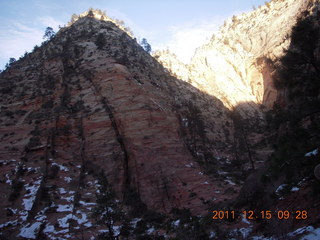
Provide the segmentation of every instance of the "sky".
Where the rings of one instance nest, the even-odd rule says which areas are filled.
[[[59,26],[64,26],[70,19],[73,13],[79,14],[87,10],[91,7],[95,9],[98,8],[106,12],[108,16],[123,20],[133,31],[136,38],[138,39],[146,38],[150,44],[153,50],[164,49],[168,49],[175,53],[183,62],[187,63],[193,55],[195,49],[210,39],[227,18],[252,10],[254,6],[264,5],[265,0],[137,0],[133,1],[125,0],[0,0],[0,69],[4,68],[5,64],[9,62],[9,58],[18,58],[26,52],[31,52],[35,45],[41,45],[46,27],[51,26],[57,33]]]

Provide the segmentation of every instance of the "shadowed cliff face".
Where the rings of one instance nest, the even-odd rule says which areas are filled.
[[[195,214],[207,213],[208,204],[235,196],[236,191],[225,195],[223,190],[229,183],[224,179],[213,175],[225,166],[223,159],[230,158],[229,165],[233,161],[231,149],[233,129],[232,121],[227,115],[227,111],[220,101],[201,92],[190,85],[171,76],[164,71],[163,67],[142,49],[136,42],[110,22],[101,21],[88,17],[79,20],[70,27],[62,29],[51,41],[47,42],[1,74],[1,144],[0,149],[1,193],[1,229],[9,236],[25,236],[25,231],[52,234],[49,230],[54,226],[57,231],[65,231],[66,227],[73,230],[54,234],[61,237],[71,232],[80,238],[84,233],[67,223],[72,217],[82,229],[88,229],[84,236],[92,235],[100,226],[91,227],[94,221],[91,217],[92,212],[97,203],[96,193],[101,185],[98,181],[98,176],[104,175],[120,200],[132,205],[141,201],[149,208],[161,212],[168,213],[174,208],[188,208]]]

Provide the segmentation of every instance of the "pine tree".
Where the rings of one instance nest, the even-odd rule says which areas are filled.
[[[98,181],[99,187],[96,195],[97,199],[97,205],[94,211],[93,215],[96,219],[98,224],[105,225],[108,229],[108,233],[103,234],[102,239],[115,239],[115,234],[114,229],[115,223],[124,220],[124,214],[121,210],[118,204],[115,200],[115,196],[113,191],[111,190],[106,177],[102,172],[99,177]]]
[[[146,38],[143,38],[140,44],[145,51],[149,53],[151,52],[151,45],[148,43]]]
[[[43,37],[43,39],[48,40],[52,39],[54,37],[55,33],[53,30],[53,28],[49,27],[47,27],[45,31],[45,33]]]

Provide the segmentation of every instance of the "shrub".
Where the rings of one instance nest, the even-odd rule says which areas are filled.
[[[105,45],[106,43],[105,35],[104,37],[103,33],[99,33],[95,42],[95,43],[97,46],[100,51]]]
[[[24,182],[20,180],[13,180],[12,185],[12,192],[9,197],[9,201],[15,201],[20,195],[20,193],[24,185]]]

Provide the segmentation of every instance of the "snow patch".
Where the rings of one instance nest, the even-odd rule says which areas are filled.
[[[313,230],[309,233],[310,234],[304,236],[302,239],[305,240],[319,240],[320,238],[320,228],[318,228]]]
[[[67,181],[65,182],[70,183],[72,179],[71,177],[64,177],[64,181]]]
[[[29,223],[20,229],[20,232],[18,236],[24,237],[25,238],[34,239],[36,238],[41,225],[41,222],[36,222],[30,225]]]
[[[153,233],[155,230],[155,229],[156,228],[152,227],[148,229],[147,232],[149,234]]]
[[[8,226],[16,226],[18,224],[18,220],[13,220],[15,221],[11,221],[1,224],[0,225],[0,229],[4,228]]]
[[[224,181],[231,185],[236,185],[234,182],[229,179],[225,179]]]
[[[135,218],[130,221],[132,222],[130,222],[133,228],[136,228],[137,222],[138,222],[142,219],[140,218]]]
[[[299,228],[292,232],[287,234],[288,237],[294,237],[298,235],[305,234],[309,234],[307,235],[300,239],[307,240],[318,240],[320,237],[320,228],[314,229],[314,227],[310,226],[304,226],[306,227]]]
[[[292,187],[291,192],[295,192],[300,190],[300,188],[296,187]]]
[[[61,171],[63,171],[67,172],[70,170],[68,168],[62,165],[60,165],[56,163],[52,163],[53,167],[54,165],[57,166],[58,166]]]
[[[55,210],[58,212],[71,212],[73,209],[72,205],[59,205],[56,207],[59,207]]]
[[[40,186],[41,180],[38,180],[34,182],[34,185],[31,185],[25,186],[26,191],[29,192],[24,196],[29,198],[24,198],[23,201],[24,209],[28,211],[30,211],[33,205],[33,203],[36,197],[37,192]]]
[[[278,195],[280,195],[280,193],[284,188],[288,186],[287,184],[283,184],[281,185],[276,189],[275,193]]]
[[[84,206],[95,206],[98,204],[94,203],[82,201],[79,201],[80,204]]]
[[[211,239],[212,237],[212,239],[216,237],[216,233],[214,232],[210,232],[209,238]]]
[[[310,157],[315,156],[319,153],[318,150],[319,149],[316,149],[312,151],[305,154],[304,156],[306,157]]]
[[[276,240],[276,239],[272,237],[268,238],[261,236],[255,236],[250,239],[252,240]]]
[[[180,223],[180,222],[179,218],[178,220],[174,221],[172,224],[176,227],[178,227]]]
[[[227,175],[228,173],[224,171],[219,170],[216,172],[220,175]]]
[[[58,219],[59,226],[62,228],[67,228],[69,227],[69,223],[68,223],[70,219],[73,219],[73,214],[69,214],[64,217],[60,219]]]
[[[58,189],[59,193],[60,194],[64,194],[68,192],[63,188],[60,188]]]
[[[188,163],[190,164],[185,164],[186,167],[191,167],[189,168],[193,167],[193,163]]]
[[[249,225],[251,225],[251,224],[245,217],[244,219],[244,214],[240,215],[242,216],[242,220],[240,220],[244,223],[245,223]]]
[[[240,228],[239,231],[242,235],[243,239],[247,239],[252,230],[251,228]]]

